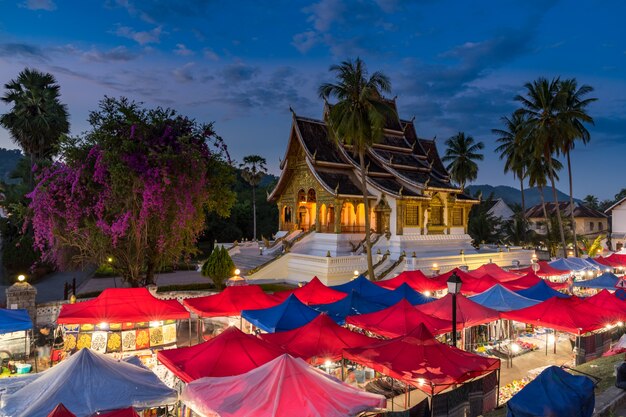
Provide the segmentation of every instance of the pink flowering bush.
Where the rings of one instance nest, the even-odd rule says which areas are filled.
[[[216,197],[216,191],[223,187],[222,179],[215,177],[215,167],[229,157],[224,143],[214,132],[211,124],[201,125],[168,109],[145,110],[133,101],[105,98],[100,105],[100,111],[91,113],[89,120],[93,129],[82,138],[70,140],[63,147],[62,158],[39,174],[37,186],[30,195],[30,219],[34,232],[34,245],[43,255],[44,260],[51,261],[61,267],[87,263],[101,264],[111,258],[113,266],[132,286],[152,283],[155,270],[194,252],[196,239],[203,229],[207,209],[216,208],[215,199],[219,201],[221,214],[227,213],[233,201],[232,193],[220,190],[220,195]]]

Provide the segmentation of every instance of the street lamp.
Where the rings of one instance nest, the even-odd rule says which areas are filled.
[[[456,347],[457,336],[456,331],[456,296],[460,291],[462,283],[461,278],[457,274],[455,270],[448,279],[447,282],[448,291],[452,296],[452,346]]]
[[[22,275],[19,275],[17,279],[18,279],[19,282],[24,282],[26,278],[25,275],[21,274]]]

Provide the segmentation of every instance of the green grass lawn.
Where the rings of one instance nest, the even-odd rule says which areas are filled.
[[[600,380],[596,388],[596,395],[604,391],[615,384],[614,367],[615,364],[621,362],[624,358],[624,356],[620,354],[607,357],[602,357],[578,366],[572,369],[580,371],[600,379]],[[485,414],[484,417],[506,417],[506,407],[504,406]],[[569,371],[576,375],[581,375],[580,373]]]

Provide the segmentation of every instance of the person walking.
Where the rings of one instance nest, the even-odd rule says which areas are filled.
[[[40,328],[36,338],[35,344],[37,353],[37,363],[40,369],[44,369],[49,367],[50,351],[50,329],[44,326]]]

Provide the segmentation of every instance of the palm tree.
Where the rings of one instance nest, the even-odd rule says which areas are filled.
[[[569,190],[571,223],[575,225],[574,213],[573,186],[570,155],[570,151],[574,149],[576,140],[580,139],[584,145],[590,141],[590,135],[583,123],[588,123],[593,124],[593,118],[586,113],[586,107],[593,102],[598,100],[595,98],[585,98],[585,96],[593,91],[592,87],[588,85],[582,85],[579,89],[576,78],[574,78],[563,81],[560,86],[560,94],[565,94],[565,109],[571,119],[567,122],[574,128],[568,130],[562,140],[561,146],[561,150],[566,156],[567,160],[569,183]],[[575,255],[578,257],[578,250],[576,228],[573,226],[573,235]]]
[[[516,111],[522,116],[526,117],[527,121],[524,134],[528,136],[532,143],[535,157],[543,157],[547,165],[547,171],[551,184],[555,206],[559,208],[559,203],[556,189],[554,173],[554,157],[562,147],[562,139],[572,129],[568,126],[569,112],[565,111],[564,100],[565,96],[559,93],[561,81],[557,78],[550,81],[544,78],[540,78],[530,83],[525,83],[526,96],[518,95],[514,98],[521,103],[522,108]],[[565,257],[567,257],[565,238],[560,210],[556,209],[558,226]]]
[[[502,117],[501,119],[504,125],[504,129],[492,129],[492,132],[500,137],[496,141],[501,144],[496,148],[496,152],[500,153],[500,159],[505,159],[504,173],[512,172],[514,176],[520,180],[521,201],[522,207],[521,215],[525,218],[525,209],[524,180],[527,174],[525,170],[527,155],[525,148],[525,138],[523,135],[526,121],[522,115],[515,112],[509,117]]]
[[[598,210],[599,208],[599,201],[597,197],[593,195],[587,195],[583,200],[585,204],[586,205],[591,208]]]
[[[255,241],[257,237],[256,232],[256,201],[255,190],[261,181],[263,177],[267,174],[266,159],[258,155],[248,155],[243,158],[243,162],[240,166],[242,178],[251,185],[252,189],[253,217],[253,238]]]
[[[550,176],[548,172],[548,165],[542,157],[536,158],[532,156],[532,152],[529,152],[530,157],[528,159],[526,168],[527,176],[528,174],[529,187],[536,187],[538,188],[547,231],[547,235],[550,234],[550,223],[548,214],[546,208],[544,197],[544,189],[547,185],[547,177]],[[553,167],[551,175],[555,178],[558,180],[558,176],[557,172],[562,169],[562,164],[557,160],[553,160]]]
[[[446,162],[451,161],[447,168],[453,180],[459,184],[463,191],[466,183],[476,179],[478,172],[478,166],[475,161],[484,159],[484,155],[477,152],[484,148],[483,142],[476,142],[472,136],[466,136],[462,131],[451,137],[445,142],[447,149],[442,161]]]
[[[343,61],[340,65],[332,65],[329,70],[335,74],[337,83],[323,83],[318,90],[320,97],[327,101],[330,97],[335,97],[338,101],[325,113],[325,121],[328,126],[329,134],[337,142],[350,146],[353,154],[359,158],[361,184],[365,213],[365,243],[367,251],[368,275],[371,279],[375,279],[371,252],[370,207],[368,197],[366,177],[365,154],[368,148],[383,137],[385,124],[388,118],[396,117],[395,112],[385,101],[382,94],[391,91],[391,84],[389,78],[384,74],[377,71],[369,75],[365,65],[361,59]]]
[[[5,103],[13,106],[9,112],[0,116],[0,124],[9,131],[14,142],[20,146],[25,154],[31,158],[31,166],[41,159],[50,158],[57,152],[57,146],[62,135],[69,133],[69,127],[67,107],[59,101],[59,87],[53,75],[26,68],[16,78],[5,85],[6,93],[1,99]],[[30,178],[30,189],[33,186],[32,172]]]

